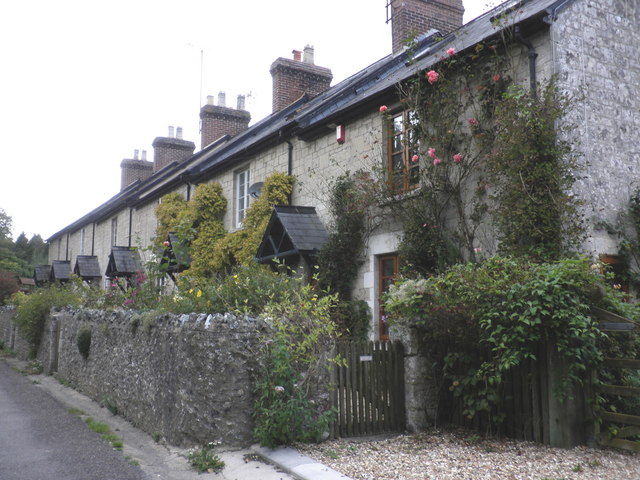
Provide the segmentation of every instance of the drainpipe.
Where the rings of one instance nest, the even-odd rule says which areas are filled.
[[[131,247],[132,227],[132,217],[133,207],[130,207],[129,216],[129,223],[128,242],[128,247]]]
[[[93,256],[95,255],[94,251],[95,245],[95,228],[96,224],[94,222],[92,225],[92,234],[91,251],[91,255]]]
[[[66,243],[65,256],[65,260],[70,260],[69,257],[69,238],[70,234],[68,233],[67,232],[66,239]]]
[[[515,26],[515,37],[518,42],[528,48],[529,65],[530,77],[530,89],[533,96],[535,99],[537,96],[537,82],[536,63],[536,59],[538,55],[532,43],[528,39],[524,38],[521,31],[520,26]]]
[[[293,159],[293,146],[290,140],[285,138],[282,129],[279,133],[280,138],[288,145],[288,155],[287,174],[292,177]],[[292,198],[290,193],[288,196],[288,204],[291,205]]]

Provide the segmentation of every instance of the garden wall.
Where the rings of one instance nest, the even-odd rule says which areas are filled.
[[[15,308],[8,306],[0,306],[0,340],[5,348],[12,350],[19,358],[24,359],[28,358],[32,349],[29,343],[22,338],[18,333],[17,328],[13,319],[15,315]]]
[[[60,380],[103,404],[148,433],[162,436],[173,445],[190,445],[219,440],[226,445],[244,446],[253,442],[253,423],[252,419],[255,377],[258,370],[258,353],[262,340],[270,329],[265,322],[252,318],[218,314],[160,315],[138,314],[127,311],[65,310],[53,313],[48,320],[38,355],[47,373],[56,372]],[[1,310],[0,315],[0,338],[11,348],[8,338],[19,338],[14,332],[11,310]],[[82,327],[91,328],[91,346],[87,359],[80,354],[77,344],[78,331]]]

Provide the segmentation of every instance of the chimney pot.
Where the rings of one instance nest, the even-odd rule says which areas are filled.
[[[178,139],[182,139],[183,131],[182,127],[178,126],[176,129],[176,138]]]
[[[214,104],[214,96],[212,95],[207,95],[207,105],[209,105],[213,106]]]
[[[134,149],[134,159],[137,160],[138,158],[139,151],[138,149]]]
[[[147,152],[146,150],[142,150],[141,155],[141,160],[142,160],[146,161],[147,159]]]
[[[304,47],[304,49],[303,62],[312,65],[314,65],[314,49],[312,46],[308,45]]]
[[[219,92],[218,95],[218,106],[225,107],[226,105],[226,94],[223,92]]]
[[[240,94],[240,95],[237,96],[237,110],[245,110],[245,96]]]
[[[293,60],[296,61],[301,61],[301,56],[302,52],[294,49],[293,51],[292,49],[293,56]]]
[[[169,126],[168,129],[168,137],[170,138],[174,138],[174,126]]]

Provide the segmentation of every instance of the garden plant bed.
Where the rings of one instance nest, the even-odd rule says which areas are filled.
[[[411,480],[415,479],[444,480],[449,479],[486,480],[605,480],[640,479],[640,455],[615,450],[580,447],[568,450],[553,448],[534,443],[489,437],[479,437],[476,433],[457,430],[453,431],[431,431],[427,433],[401,435],[383,439],[341,439],[329,441],[316,445],[295,445],[300,452],[356,480]]]

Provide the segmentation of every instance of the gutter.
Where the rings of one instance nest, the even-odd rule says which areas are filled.
[[[542,20],[546,23],[550,25],[557,20],[557,13],[564,8],[574,0],[560,0],[553,5],[547,8],[546,11],[549,14]]]

